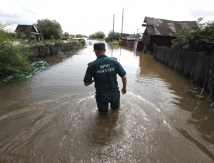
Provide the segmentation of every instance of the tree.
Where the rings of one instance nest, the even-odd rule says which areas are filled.
[[[121,38],[121,34],[118,32],[116,32],[110,31],[107,38],[105,40],[106,42],[113,41],[119,41]]]
[[[69,37],[69,33],[67,32],[65,32],[64,35],[65,37]]]
[[[208,51],[214,47],[214,22],[212,21],[204,23],[202,23],[200,22],[204,19],[203,18],[199,18],[197,22],[197,25],[192,27],[191,29],[183,28],[180,33],[179,32],[176,36],[176,39],[172,40],[172,47],[176,48],[176,49],[192,51],[200,52],[203,51]]]
[[[33,25],[38,29],[39,34],[40,33],[43,33],[44,38],[47,39],[51,39],[51,35],[52,37],[53,35],[54,39],[61,39],[62,37],[62,30],[61,26],[57,21],[53,20],[52,21],[47,19],[43,19],[41,20],[37,20],[37,23]]]
[[[74,36],[77,38],[81,38],[88,37],[86,35],[78,34]]]
[[[89,38],[98,39],[104,39],[105,37],[105,36],[104,32],[100,31],[97,31],[99,32],[95,32],[94,34],[89,35]]]
[[[73,38],[76,36],[74,34],[70,34],[70,37]]]
[[[21,74],[26,71],[30,70],[30,64],[28,58],[28,54],[23,51],[21,46],[17,45],[17,38],[18,34],[15,34],[11,36],[5,28],[11,24],[6,24],[0,23],[0,77],[1,79],[6,77],[10,75],[19,74]]]

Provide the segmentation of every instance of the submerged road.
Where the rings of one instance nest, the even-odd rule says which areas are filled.
[[[212,109],[212,101],[208,95],[186,79],[176,73],[172,70],[153,59],[151,55],[133,51],[129,49],[113,49],[107,46],[107,55],[117,58],[127,71],[128,83],[128,91],[126,95],[121,95],[121,109],[117,111],[110,110],[108,115],[98,115],[96,103],[94,96],[94,86],[85,87],[82,82],[87,63],[95,59],[92,45],[88,45],[88,47],[73,54],[68,54],[53,56],[46,59],[52,66],[45,70],[37,74],[32,78],[21,81],[9,83],[0,87],[0,100],[1,104],[0,108],[0,162],[104,162],[161,162],[165,163],[172,162],[204,162],[208,163],[214,162],[214,119]],[[195,88],[201,92],[205,99],[198,99],[190,95],[187,91]],[[121,87],[121,80],[119,84]]]

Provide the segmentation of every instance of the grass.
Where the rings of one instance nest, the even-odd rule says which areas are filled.
[[[120,41],[116,41],[110,42],[110,45],[113,47],[119,47],[121,41],[119,40]]]

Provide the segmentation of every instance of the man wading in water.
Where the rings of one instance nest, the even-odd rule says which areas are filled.
[[[126,82],[127,84],[126,72],[118,61],[105,55],[106,50],[105,48],[105,44],[103,43],[95,43],[94,46],[94,51],[97,57],[97,59],[89,64],[83,81],[86,87],[95,81],[96,95],[96,99],[97,105],[99,112],[104,113],[108,113],[108,103],[110,103],[110,107],[114,110],[115,110],[119,109],[120,105],[120,93],[117,80],[117,74],[121,77],[123,85],[121,92],[124,94],[126,93]],[[91,79],[93,78],[94,80]]]

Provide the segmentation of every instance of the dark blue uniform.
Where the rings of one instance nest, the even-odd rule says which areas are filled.
[[[92,77],[93,77],[95,81],[96,95],[96,99],[98,107],[98,110],[102,112],[107,112],[108,110],[108,105],[109,101],[112,109],[116,109],[119,108],[120,104],[120,94],[117,79],[117,74],[121,77],[125,76],[126,72],[118,61],[105,55],[101,55],[94,61],[90,63],[86,71],[86,73],[83,81],[86,83],[91,83],[92,81]]]

